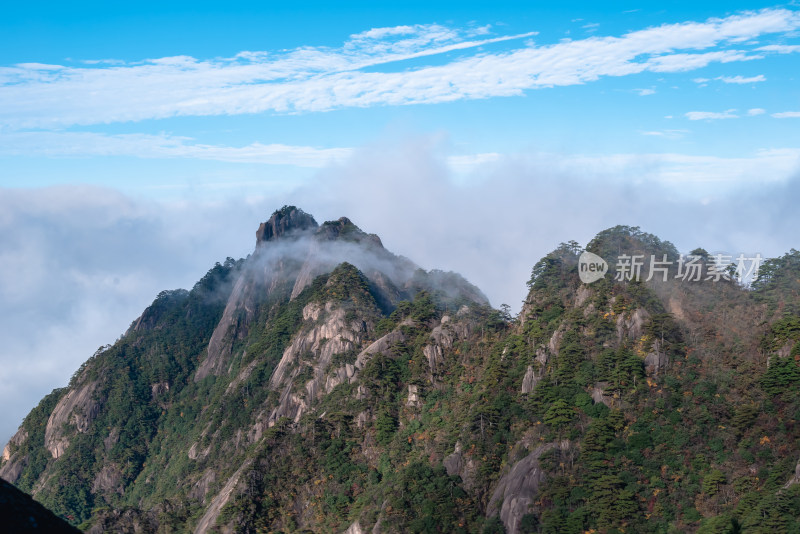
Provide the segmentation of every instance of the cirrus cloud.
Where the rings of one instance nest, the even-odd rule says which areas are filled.
[[[519,95],[532,89],[583,84],[604,78],[626,76],[645,72],[672,73],[698,69],[711,64],[758,60],[768,53],[784,53],[785,49],[746,48],[749,41],[770,34],[785,35],[800,28],[800,13],[787,9],[766,9],[698,22],[667,24],[615,36],[595,37],[546,45],[509,45],[536,32],[481,39],[489,29],[461,30],[434,24],[373,29],[354,35],[339,48],[306,47],[284,52],[245,51],[232,57],[202,60],[187,56],[165,57],[118,65],[105,62],[91,65],[73,66],[29,63],[0,68],[0,126],[13,129],[51,128],[187,116],[231,115],[263,112],[282,113],[321,112],[340,108],[423,104]],[[403,61],[429,57],[427,65],[405,69]],[[489,47],[504,42],[502,51]]]
[[[722,112],[694,111],[687,112],[685,115],[688,119],[693,121],[700,120],[709,120],[732,119],[740,118],[734,113],[736,109],[732,109]]]

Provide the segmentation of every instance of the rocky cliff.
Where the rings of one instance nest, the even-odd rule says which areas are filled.
[[[77,371],[69,386],[49,394],[29,415],[3,452],[0,474],[87,531],[192,532],[312,531],[317,532],[720,532],[763,528],[791,532],[800,519],[798,414],[800,410],[800,253],[792,252],[767,264],[765,278],[748,289],[731,282],[691,284],[677,279],[642,281],[607,278],[583,285],[578,275],[579,244],[564,243],[534,266],[526,299],[518,317],[491,308],[481,292],[457,274],[423,270],[386,250],[379,239],[344,218],[319,224],[300,209],[284,206],[258,228],[255,251],[248,258],[215,265],[190,291],[163,291],[115,345],[102,348]],[[635,228],[619,227],[602,232],[585,248],[610,262],[619,251],[676,258],[675,247]]]

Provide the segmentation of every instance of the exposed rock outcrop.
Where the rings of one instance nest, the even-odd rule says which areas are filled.
[[[344,534],[365,534],[365,532],[358,521],[355,521],[350,525],[346,531],[344,531]]]
[[[433,343],[423,346],[423,353],[429,363],[431,378],[435,377],[437,373],[441,370],[445,363],[444,356],[444,350],[452,348],[453,343],[457,335],[451,328],[448,328],[448,324],[452,324],[450,316],[444,315],[441,320],[439,325],[433,328],[430,337]]]
[[[790,479],[784,486],[784,488],[788,488],[796,484],[800,484],[800,460],[798,460],[795,470],[794,475]]]
[[[310,303],[303,310],[303,316],[307,326],[297,335],[286,349],[269,382],[270,388],[282,391],[279,406],[275,408],[269,417],[270,426],[282,417],[288,417],[296,421],[305,413],[314,400],[340,383],[354,376],[356,371],[352,364],[347,364],[329,374],[328,370],[335,355],[354,350],[368,332],[368,326],[363,320],[351,321],[346,320],[346,309],[329,302],[324,305],[317,303]],[[313,376],[303,384],[305,393],[298,391],[294,382],[304,367],[310,367]]]
[[[614,400],[612,396],[605,393],[605,389],[610,385],[606,382],[597,382],[590,388],[589,393],[595,403],[602,403],[609,407],[613,407],[614,403]]]
[[[292,207],[288,207],[277,211],[272,215],[268,221],[261,223],[256,233],[257,247],[269,241],[273,241],[287,237],[293,237],[305,231],[316,229],[318,226],[314,218],[310,215],[297,208]]]
[[[78,432],[86,432],[100,410],[100,404],[92,397],[97,386],[97,382],[89,382],[78,387],[70,389],[59,401],[56,405],[48,420],[45,432],[45,446],[54,458],[61,456],[70,443],[70,438],[64,425],[73,425]]]
[[[5,459],[1,468],[0,466],[0,478],[4,479],[10,482],[15,483],[18,479],[27,464],[27,456],[16,454],[12,454],[6,461]]]
[[[638,308],[630,313],[620,314],[616,321],[617,335],[618,341],[622,341],[623,337],[627,336],[630,339],[636,339],[642,336],[644,331],[644,326],[651,315],[643,308]]]
[[[250,466],[251,461],[247,459],[228,480],[223,488],[214,498],[204,514],[195,527],[194,534],[204,534],[215,525],[217,518],[225,504],[227,503],[237,484],[242,473],[246,469]]]
[[[231,356],[232,345],[235,340],[246,336],[247,327],[254,318],[256,309],[255,293],[257,284],[252,280],[250,272],[246,270],[235,283],[221,319],[215,328],[209,343],[206,355],[196,370],[194,378],[195,383],[210,375],[221,373]]]
[[[443,465],[450,476],[461,476],[463,487],[468,490],[474,487],[475,483],[475,478],[477,471],[477,466],[470,451],[464,452],[460,442],[456,442],[453,453],[443,459]]]
[[[164,395],[169,392],[170,386],[168,382],[164,381],[156,383],[151,385],[151,393],[153,400],[157,400]]]
[[[393,344],[401,342],[405,340],[405,335],[399,330],[395,330],[383,336],[371,344],[365,349],[359,353],[356,359],[355,366],[358,370],[362,369],[371,358],[374,355],[380,353],[388,353]]]
[[[216,474],[214,470],[208,469],[203,474],[192,486],[191,490],[188,492],[188,496],[201,502],[205,502],[208,493],[211,485],[213,484],[216,479]]]
[[[578,288],[575,294],[575,304],[574,302],[575,307],[581,307],[592,294],[591,290],[587,285],[582,285],[578,287]]]
[[[547,347],[552,355],[557,355],[560,348],[562,338],[565,332],[564,326],[560,325],[558,329],[553,333],[548,343],[548,347]]]
[[[313,325],[304,334],[297,335],[284,353],[270,380],[270,387],[276,388],[283,384],[290,375],[290,369],[298,363],[304,355],[309,353],[313,354],[315,362],[315,371],[324,374],[334,354],[343,353],[353,348],[360,339],[366,332],[365,326],[359,322],[349,325],[345,319],[345,310],[340,307],[334,307],[334,303],[330,302],[324,306],[325,317],[321,324],[312,324],[318,322],[324,308],[320,304],[312,303],[306,306],[303,311],[304,321]]]
[[[108,436],[103,440],[104,448],[106,452],[110,451],[113,447],[119,440],[119,429],[115,427],[110,432]]]
[[[795,343],[792,339],[784,344],[781,348],[777,350],[776,354],[780,357],[783,358],[789,357],[793,348]]]
[[[92,492],[109,495],[113,493],[123,494],[123,487],[121,483],[122,477],[122,472],[116,464],[110,463],[105,465],[96,475],[92,485]]]
[[[222,375],[233,357],[232,349],[235,342],[246,337],[253,325],[260,305],[276,295],[296,298],[317,276],[330,272],[341,263],[350,262],[363,272],[367,278],[378,305],[383,311],[390,310],[395,302],[409,297],[408,292],[397,288],[405,285],[419,268],[408,260],[386,251],[377,236],[363,232],[347,218],[327,222],[318,227],[312,216],[294,208],[280,210],[258,228],[256,251],[246,262],[230,294],[222,317],[211,336],[206,354],[195,372],[194,380],[199,381],[210,375]],[[425,281],[436,276],[423,272]],[[464,281],[463,286],[468,289],[474,287]]]
[[[419,390],[417,385],[409,384],[408,387],[408,394],[407,399],[405,405],[409,408],[415,408],[420,407],[421,403],[419,395]]]
[[[562,444],[550,443],[539,446],[524,458],[513,465],[507,474],[502,477],[497,485],[487,508],[487,517],[499,516],[504,525],[508,534],[518,534],[522,517],[528,513],[538,494],[540,485],[545,480],[545,474],[539,463],[539,459],[543,453],[557,447],[564,448],[570,445],[566,443]]]
[[[28,457],[16,450],[28,440],[28,433],[24,428],[20,427],[16,434],[11,438],[3,449],[3,455],[0,461],[0,478],[4,478],[10,482],[16,482],[25,467],[27,463]]]
[[[656,377],[669,366],[669,358],[665,351],[661,350],[661,342],[657,340],[653,342],[650,352],[645,356],[644,361],[645,371],[649,376]]]
[[[542,379],[543,375],[537,375],[533,367],[529,365],[523,378],[521,390],[522,394],[527,394],[533,391],[540,380]]]
[[[187,453],[188,457],[192,460],[196,460],[205,458],[210,452],[210,446],[205,448],[201,448],[197,442],[192,444]]]
[[[258,359],[254,359],[254,360],[247,364],[231,382],[227,385],[225,394],[228,395],[232,393],[241,383],[247,379],[260,362]],[[247,353],[245,351],[242,356],[243,359],[247,357]]]
[[[443,464],[449,476],[459,476],[463,466],[462,446],[460,442],[457,442],[453,453],[444,458]]]

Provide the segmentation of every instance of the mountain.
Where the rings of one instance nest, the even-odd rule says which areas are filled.
[[[574,242],[561,245],[533,267],[527,296],[518,317],[491,308],[484,294],[457,274],[423,270],[386,250],[377,236],[365,233],[346,218],[319,224],[302,210],[289,206],[275,212],[257,231],[255,251],[246,258],[215,265],[191,290],[163,291],[114,345],[102,347],[75,373],[68,387],[51,392],[33,409],[4,450],[0,475],[88,532],[577,532],[800,532],[800,251],[767,261],[749,288],[718,275],[704,250],[693,251],[699,282],[678,277],[686,267],[674,246],[632,226],[603,230],[584,249]],[[626,277],[621,256],[655,257],[664,263],[663,277]],[[612,272],[590,284],[580,282],[581,256],[586,251],[606,260]]]

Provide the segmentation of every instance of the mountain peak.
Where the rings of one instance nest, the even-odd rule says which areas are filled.
[[[287,205],[278,210],[273,213],[268,221],[261,223],[256,233],[257,243],[257,247],[265,242],[275,240],[291,234],[299,233],[309,229],[316,229],[318,225],[313,216],[294,206]]]
[[[347,217],[341,217],[337,220],[324,222],[315,233],[320,239],[331,240],[342,239],[346,241],[355,241],[383,248],[382,242],[377,235],[364,232]]]

